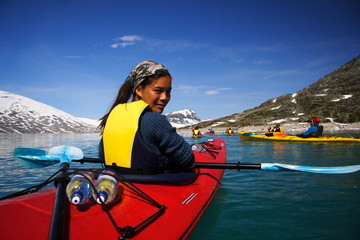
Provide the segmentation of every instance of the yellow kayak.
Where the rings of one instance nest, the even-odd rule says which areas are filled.
[[[236,133],[226,133],[225,131],[225,135],[232,136]]]
[[[360,143],[360,139],[358,138],[346,137],[335,136],[331,136],[313,137],[306,138],[298,137],[294,135],[288,135],[284,134],[272,136],[267,136],[263,133],[248,133],[244,132],[246,133],[239,133],[240,138],[244,140],[251,140],[272,141],[286,141],[307,142],[325,142],[346,143]]]
[[[239,132],[239,135],[242,140],[251,140],[249,136],[256,135],[262,135],[266,134],[264,132],[260,133],[256,132]]]
[[[202,138],[203,136],[204,135],[195,134],[191,136],[194,138]]]

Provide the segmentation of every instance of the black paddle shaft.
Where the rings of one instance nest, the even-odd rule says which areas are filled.
[[[240,162],[236,163],[221,163],[201,162],[196,162],[194,166],[196,168],[218,169],[235,169],[237,170],[244,169],[261,170],[261,164],[241,164]],[[95,163],[105,163],[98,158],[82,158],[84,159],[77,160],[73,160],[73,162],[78,162],[82,163],[82,164],[86,162]]]
[[[61,178],[57,183],[57,187],[54,205],[53,210],[51,223],[49,235],[49,240],[58,240],[67,239],[67,231],[66,226],[68,219],[69,203],[66,196],[66,187],[68,182],[67,178]],[[60,165],[61,172],[66,172],[69,167],[69,164],[65,162]]]
[[[197,163],[199,162],[195,163],[195,168],[199,168],[218,169],[235,169],[239,170],[242,169],[246,169],[261,170],[261,164],[240,164],[240,162],[236,163],[207,163],[209,162],[203,163]]]

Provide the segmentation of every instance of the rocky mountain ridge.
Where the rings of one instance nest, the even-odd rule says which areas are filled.
[[[320,117],[323,122],[356,123],[360,121],[360,55],[359,55],[344,65],[305,88],[295,93],[285,94],[267,101],[256,107],[243,112],[204,122],[197,124],[200,128],[219,127],[230,127],[239,128],[252,125],[253,126],[269,125],[277,123],[295,123],[304,122],[314,117]]]

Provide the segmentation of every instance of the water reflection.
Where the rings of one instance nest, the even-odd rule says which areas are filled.
[[[356,239],[360,236],[359,227],[360,207],[359,203],[360,195],[360,172],[349,174],[334,175],[293,172],[277,172],[253,170],[226,170],[220,189],[203,220],[192,235],[191,239],[298,239]],[[360,144],[306,143],[279,142],[243,141],[237,136],[216,136],[224,139],[227,144],[227,162],[251,163],[280,162],[291,164],[323,166],[335,166],[360,164]],[[57,145],[71,145],[82,149],[86,157],[97,157],[97,145],[100,138],[99,134],[0,134],[0,197],[41,182],[47,178],[58,169],[57,165],[41,169],[31,169],[23,167],[13,159],[12,152],[15,147],[28,147],[48,149]],[[208,138],[195,139],[187,135],[186,140],[191,143],[204,141]],[[359,133],[344,134],[344,136],[359,136]],[[81,166],[77,162],[72,167]]]
[[[100,138],[99,134],[0,134],[0,170],[1,174],[0,183],[0,197],[9,194],[37,184],[43,181],[56,171],[58,170],[59,166],[55,165],[49,167],[38,169],[34,169],[28,168],[16,162],[12,155],[15,147],[21,147],[38,148],[46,150],[58,145],[69,145],[77,147],[84,151],[85,156],[90,157],[97,157],[97,145]],[[78,163],[73,163],[72,166],[75,167],[81,165]]]

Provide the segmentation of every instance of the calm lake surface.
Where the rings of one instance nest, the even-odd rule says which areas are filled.
[[[219,190],[212,203],[192,235],[190,239],[252,239],[256,240],[265,239],[269,240],[288,239],[360,239],[360,172],[336,175],[295,172],[277,172],[253,170],[226,170]],[[226,140],[227,146],[227,162],[256,163],[272,163],[277,162],[301,165],[328,166],[360,165],[360,144],[309,143],[242,141],[237,134],[233,136],[215,135]],[[18,164],[12,157],[12,152],[15,147],[26,147],[41,148],[47,150],[56,145],[69,145],[81,148],[87,157],[97,157],[97,145],[100,138],[99,134],[0,134],[0,196],[4,196],[41,182],[57,170],[59,166],[53,166],[41,169],[28,169]],[[349,131],[332,133],[326,135],[332,135],[360,137],[360,131]],[[205,141],[206,137],[199,139],[193,139],[188,135],[184,138],[190,143]],[[91,167],[91,164],[82,165],[73,162],[72,167]]]

